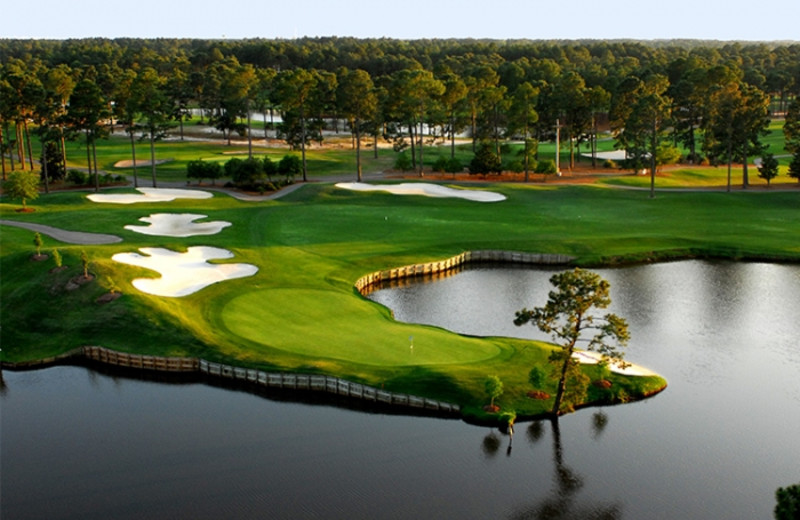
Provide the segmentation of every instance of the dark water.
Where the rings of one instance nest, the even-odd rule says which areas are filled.
[[[796,265],[680,263],[600,271],[612,283],[613,310],[629,319],[633,336],[627,358],[659,371],[671,386],[656,398],[622,406],[586,410],[561,418],[557,431],[547,422],[518,424],[513,440],[489,428],[471,426],[459,421],[374,414],[331,407],[287,402],[197,383],[170,384],[113,377],[77,367],[60,367],[31,372],[5,372],[0,414],[0,515],[3,520],[26,518],[513,518],[740,519],[771,518],[775,488],[800,482],[800,344],[800,269]],[[439,325],[470,333],[515,335],[535,332],[534,327],[516,328],[510,322],[515,309],[543,304],[551,271],[473,270],[430,284],[374,293],[376,300],[390,303],[399,319],[439,316]]]

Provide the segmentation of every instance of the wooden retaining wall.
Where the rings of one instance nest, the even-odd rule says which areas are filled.
[[[459,415],[460,409],[458,405],[411,395],[391,392],[331,376],[289,373],[273,373],[216,363],[197,358],[165,357],[125,353],[97,346],[85,346],[54,357],[30,362],[14,363],[3,362],[1,366],[12,369],[23,369],[41,367],[65,362],[77,358],[119,367],[176,373],[200,373],[215,377],[271,388],[292,389],[325,392],[341,396],[388,405],[414,408],[447,416]]]
[[[439,274],[462,267],[471,263],[511,263],[537,265],[566,265],[573,261],[574,257],[563,255],[529,253],[497,250],[479,250],[477,251],[468,251],[444,260],[405,266],[371,273],[362,277],[355,282],[355,287],[363,294],[369,293],[374,287],[384,283],[400,280],[407,278]]]

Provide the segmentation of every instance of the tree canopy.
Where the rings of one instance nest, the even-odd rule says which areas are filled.
[[[559,368],[557,392],[551,414],[556,415],[562,411],[562,401],[567,391],[567,379],[571,372],[577,372],[578,362],[572,357],[581,342],[586,350],[598,352],[606,362],[622,362],[623,354],[619,349],[627,344],[629,337],[627,321],[613,313],[599,314],[598,310],[607,308],[611,302],[609,294],[610,284],[595,273],[578,268],[553,275],[549,280],[555,289],[549,292],[548,300],[544,306],[536,307],[532,310],[524,309],[517,312],[514,323],[519,326],[530,322],[542,331],[551,335],[554,342],[561,347],[560,351],[555,352],[552,358]]]
[[[570,166],[583,143],[589,142],[594,150],[599,120],[609,120],[616,138],[637,167],[655,161],[660,141],[666,137],[687,147],[689,160],[698,161],[701,149],[712,162],[731,161],[762,153],[760,140],[768,112],[786,113],[800,94],[800,45],[687,41],[641,42],[630,41],[416,40],[329,38],[224,40],[122,39],[0,40],[0,154],[4,176],[8,159],[12,170],[33,165],[28,122],[54,128],[44,139],[60,144],[62,160],[66,162],[62,136],[86,139],[89,163],[94,143],[120,122],[132,136],[131,152],[135,155],[134,133],[144,133],[150,138],[151,158],[155,153],[153,145],[168,124],[183,125],[190,106],[199,107],[209,123],[223,132],[228,141],[235,133],[251,139],[251,110],[278,111],[282,119],[276,134],[301,152],[302,172],[306,179],[306,146],[323,140],[323,130],[345,118],[354,132],[357,155],[362,131],[392,139],[398,151],[410,145],[412,167],[422,173],[422,141],[450,138],[453,146],[455,134],[467,130],[476,152],[480,143],[493,142],[496,156],[502,155],[501,139],[520,139],[527,143],[554,139],[557,120],[570,152]],[[528,152],[521,170],[528,171]],[[746,165],[742,184],[747,185]]]

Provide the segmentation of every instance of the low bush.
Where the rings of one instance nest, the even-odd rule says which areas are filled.
[[[610,169],[617,169],[618,167],[617,163],[610,159],[608,159],[603,162],[603,168]]]
[[[89,175],[84,172],[79,170],[72,169],[67,172],[66,177],[67,181],[73,184],[78,185],[84,185],[88,183]]]
[[[400,153],[397,158],[395,162],[394,168],[403,172],[410,171],[412,168],[412,163],[410,157],[405,153]]]
[[[535,169],[535,173],[544,174],[557,174],[557,169],[554,161],[550,159],[539,161],[538,162]]]

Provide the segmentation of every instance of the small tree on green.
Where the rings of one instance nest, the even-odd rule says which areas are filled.
[[[83,276],[84,278],[88,278],[89,276],[88,271],[89,265],[89,261],[88,256],[85,250],[82,250],[80,254],[80,258],[83,272]]]
[[[541,388],[544,384],[546,380],[547,376],[544,370],[539,367],[534,367],[529,371],[528,381],[533,387],[537,389]]]
[[[761,160],[761,164],[758,165],[759,177],[766,180],[768,185],[769,186],[772,179],[778,175],[778,162],[772,154],[767,153],[762,156]]]
[[[3,188],[7,196],[11,199],[21,199],[23,211],[27,210],[26,200],[35,200],[39,195],[39,177],[36,173],[20,170],[11,172],[8,176],[8,180],[3,184]]]
[[[106,278],[106,282],[110,293],[115,294],[119,292],[119,289],[115,282],[111,276],[107,276]]]
[[[494,400],[500,396],[503,392],[503,384],[497,375],[488,376],[484,383],[485,389],[487,395],[490,399],[490,407],[494,410]]]
[[[62,256],[58,250],[53,248],[52,252],[52,256],[56,265],[56,269],[62,267],[63,261]]]
[[[33,243],[34,243],[36,250],[36,256],[39,257],[41,256],[41,248],[43,244],[43,241],[40,233],[36,232],[34,235]]]
[[[552,415],[557,416],[562,410],[562,402],[566,402],[571,409],[573,403],[578,403],[585,388],[585,378],[581,373],[579,363],[572,357],[580,341],[587,342],[586,349],[599,352],[604,360],[621,362],[623,354],[617,347],[624,347],[629,339],[628,327],[625,320],[612,313],[598,315],[595,310],[607,308],[611,302],[609,295],[610,284],[593,272],[578,268],[554,275],[549,279],[555,290],[549,292],[547,304],[530,310],[524,308],[516,313],[515,325],[520,326],[530,322],[549,335],[562,348],[553,352],[550,360],[559,365],[559,380]],[[567,395],[567,380],[576,383]],[[595,334],[589,338],[583,337],[589,330]]]

